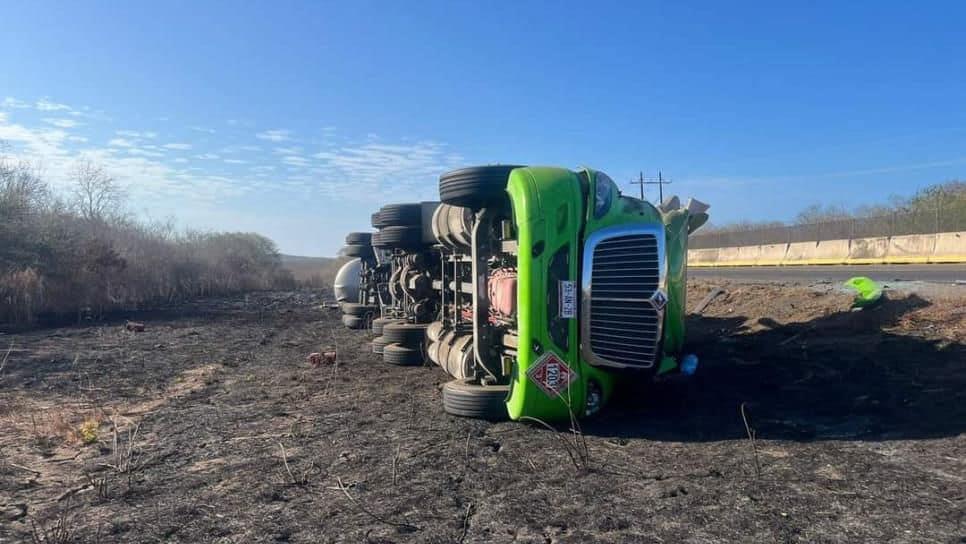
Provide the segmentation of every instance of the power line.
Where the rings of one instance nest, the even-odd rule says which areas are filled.
[[[638,180],[633,180],[628,183],[639,186],[640,192],[640,199],[645,201],[645,192],[644,185],[658,185],[659,191],[659,203],[663,202],[663,186],[671,184],[671,180],[664,179],[661,171],[660,170],[657,178],[648,178],[644,176],[643,171],[640,171]]]

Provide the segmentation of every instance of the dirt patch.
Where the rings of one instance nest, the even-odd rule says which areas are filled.
[[[966,378],[963,299],[897,294],[875,309],[850,313],[848,296],[833,288],[727,283],[725,293],[689,322],[690,348],[702,358],[696,377],[625,388],[603,416],[583,423],[583,441],[564,428],[559,434],[532,425],[464,420],[442,414],[439,388],[446,378],[439,369],[392,367],[370,353],[367,334],[342,329],[337,312],[321,308],[322,292],[270,293],[193,303],[173,314],[138,316],[146,332],[128,333],[121,322],[0,336],[0,349],[14,344],[0,383],[0,541],[19,542],[63,522],[75,542],[775,542],[958,542],[965,535]],[[337,346],[338,365],[313,368],[304,361],[307,353]],[[695,305],[713,286],[697,281],[690,286],[689,299]],[[97,420],[94,440],[85,439],[80,427]]]

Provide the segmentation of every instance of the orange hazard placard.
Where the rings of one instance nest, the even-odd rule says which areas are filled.
[[[527,374],[530,380],[537,385],[551,398],[560,396],[577,378],[577,373],[552,352],[547,352],[528,370]]]

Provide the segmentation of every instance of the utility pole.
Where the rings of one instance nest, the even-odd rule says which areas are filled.
[[[630,184],[639,186],[641,200],[645,200],[645,192],[644,185],[658,185],[659,189],[659,205],[663,200],[663,186],[671,184],[671,180],[663,180],[663,174],[660,170],[657,178],[650,178],[650,180],[644,177],[643,172],[640,172],[638,180],[629,181]]]
[[[640,199],[643,200],[645,199],[644,188],[645,183],[643,173],[641,170],[639,173],[639,181],[631,181],[630,184],[634,185],[638,185],[640,190]]]

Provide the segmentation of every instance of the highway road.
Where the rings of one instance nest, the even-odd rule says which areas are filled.
[[[826,281],[844,281],[854,276],[866,276],[881,282],[900,281],[918,281],[936,283],[952,284],[957,282],[966,284],[966,264],[937,264],[935,265],[868,265],[846,266],[798,266],[689,268],[688,273],[691,277],[706,278],[720,278],[738,280],[807,283]]]

